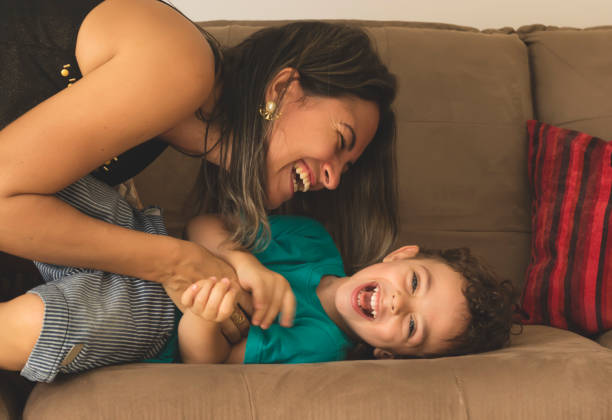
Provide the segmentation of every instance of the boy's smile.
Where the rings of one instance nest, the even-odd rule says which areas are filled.
[[[351,302],[354,310],[360,315],[369,320],[376,319],[377,313],[377,309],[379,306],[379,288],[378,283],[374,282],[358,286],[354,290],[351,296]]]
[[[328,312],[337,324],[351,335],[355,335],[374,347],[376,357],[391,357],[395,355],[413,355],[420,356],[443,353],[450,345],[447,341],[458,335],[466,328],[468,320],[467,305],[462,289],[465,285],[465,279],[443,262],[433,259],[412,258],[418,251],[418,247],[403,247],[390,254],[380,263],[365,268],[351,277],[336,280],[338,285],[333,295],[333,307]]]

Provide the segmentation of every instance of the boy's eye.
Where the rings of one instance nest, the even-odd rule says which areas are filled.
[[[412,292],[414,293],[416,290],[418,286],[418,278],[415,272],[413,272],[411,287],[412,285]]]
[[[415,325],[414,318],[411,317],[410,319],[409,326],[409,336],[410,338],[413,334],[415,329]]]

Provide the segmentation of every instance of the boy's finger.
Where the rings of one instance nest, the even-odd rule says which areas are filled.
[[[205,306],[202,313],[203,317],[208,320],[212,321],[216,320],[219,307],[224,296],[228,288],[230,283],[228,279],[224,278],[213,286]]]
[[[210,294],[211,290],[216,283],[216,279],[211,278],[205,281],[198,282],[201,286],[201,288],[197,294],[195,295],[191,309],[195,314],[201,314],[204,309]]]
[[[236,288],[230,288],[226,293],[223,298],[219,307],[218,313],[217,317],[216,322],[221,322],[229,318],[232,314],[235,308],[235,302],[238,291]]]
[[[281,309],[281,325],[285,327],[292,327],[295,314],[296,304],[295,297],[290,287],[284,294]]]
[[[185,307],[191,307],[195,296],[200,287],[198,283],[194,283],[186,289],[183,293],[181,297],[181,304]]]
[[[253,299],[254,311],[253,315],[252,320],[253,325],[260,325],[269,307],[270,303],[270,297],[266,295],[266,291],[264,287],[256,287],[252,289],[253,295]]]
[[[261,322],[261,328],[266,329],[270,326],[278,314],[279,313],[282,301],[282,295],[283,291],[282,288],[275,288],[275,294]]]

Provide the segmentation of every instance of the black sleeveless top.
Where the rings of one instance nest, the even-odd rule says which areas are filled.
[[[82,75],[76,60],[75,53],[77,35],[82,22],[89,12],[103,0],[0,0],[0,130],[33,107],[78,80]],[[109,185],[116,185],[132,177],[141,171],[164,151],[168,144],[158,139],[152,139],[110,160],[91,174]]]

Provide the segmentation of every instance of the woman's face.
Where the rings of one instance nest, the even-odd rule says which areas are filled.
[[[305,97],[298,81],[294,80],[287,88],[280,109],[280,116],[274,122],[269,139],[267,159],[267,207],[272,209],[291,199],[295,193],[324,189],[334,189],[338,186],[341,176],[358,158],[373,138],[378,126],[379,112],[377,104],[354,97],[331,98],[325,97]]]

